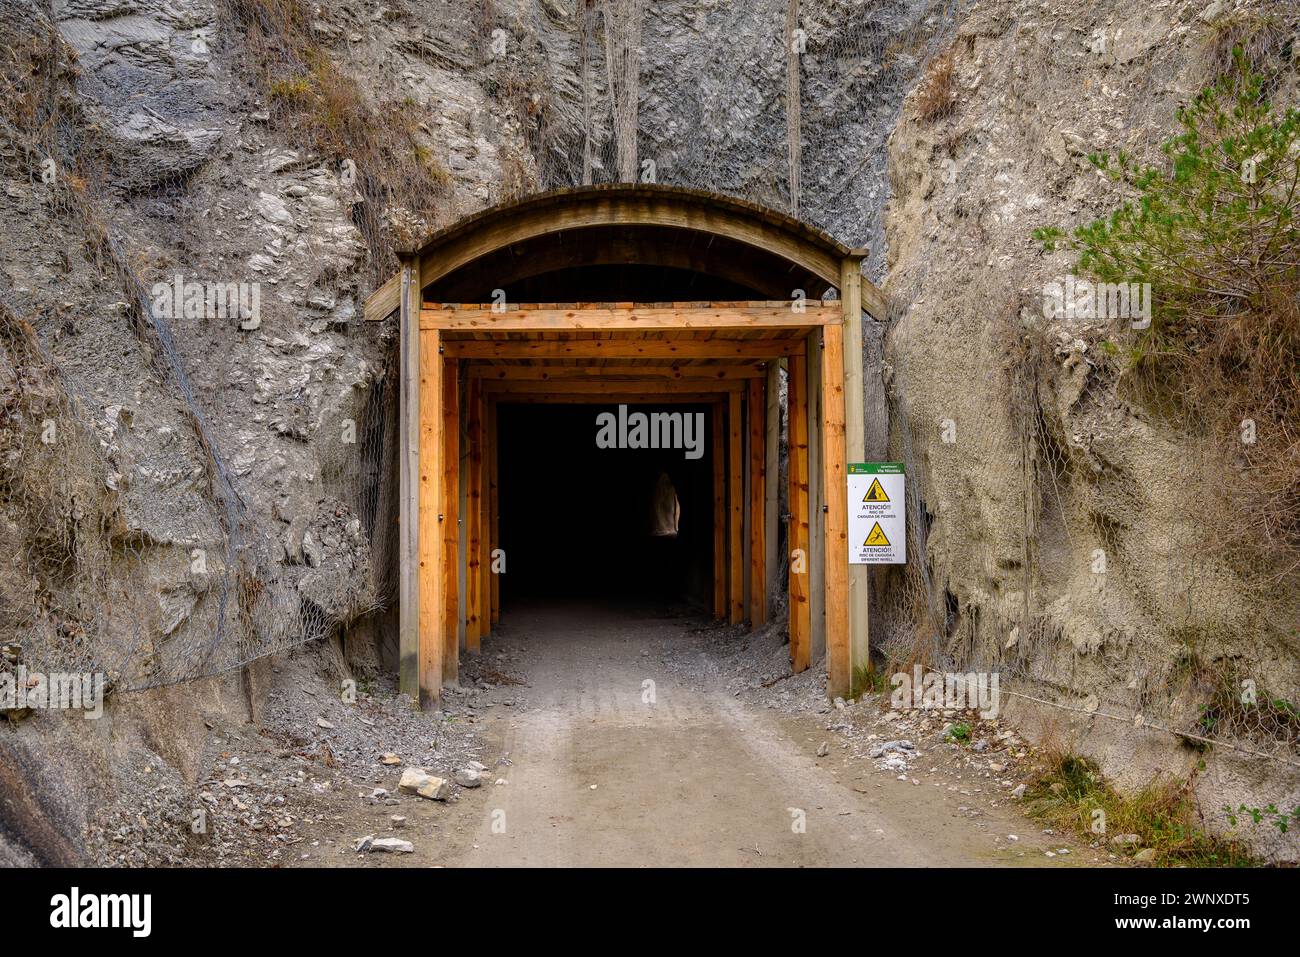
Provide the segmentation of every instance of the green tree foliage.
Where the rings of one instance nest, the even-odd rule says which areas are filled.
[[[1300,110],[1277,110],[1269,99],[1270,82],[1253,69],[1238,46],[1228,73],[1176,113],[1181,131],[1163,143],[1164,163],[1146,166],[1126,154],[1089,156],[1091,163],[1114,183],[1124,200],[1107,216],[1067,232],[1051,226],[1033,233],[1046,250],[1066,249],[1076,253],[1075,274],[1103,283],[1151,283],[1153,317],[1149,328],[1109,336],[1102,349],[1120,357],[1119,368],[1150,409],[1175,412],[1217,434],[1226,449],[1244,464],[1252,517],[1238,527],[1270,548],[1288,546],[1290,568],[1300,568],[1300,224]]]

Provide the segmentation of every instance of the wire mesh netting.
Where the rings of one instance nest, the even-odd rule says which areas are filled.
[[[746,4],[626,1],[307,4],[297,0],[221,0],[150,19],[139,34],[114,34],[93,0],[52,4],[5,0],[3,154],[18,244],[59,236],[65,247],[13,289],[0,290],[0,446],[6,617],[0,627],[7,661],[46,671],[110,671],[120,688],[140,688],[211,675],[346,628],[393,603],[395,386],[392,326],[362,323],[360,299],[396,269],[395,248],[483,206],[554,187],[642,180],[723,192],[792,212],[850,245],[871,248],[870,277],[884,273],[885,144],[907,93],[965,10],[958,0],[756,0]],[[1063,634],[1055,555],[1090,551],[1069,538],[1085,528],[1104,553],[1111,530],[1077,494],[1079,461],[1042,398],[1041,354],[1026,347],[1022,364],[982,358],[973,371],[981,396],[1002,395],[962,421],[962,453],[1015,465],[995,546],[949,531],[933,542],[924,490],[957,478],[929,456],[930,428],[950,410],[914,407],[906,360],[892,370],[893,439],[909,473],[909,558],[876,610],[873,635],[890,658],[946,669],[1005,671],[1026,686],[1115,688],[1080,709],[1149,721],[1293,761],[1298,727],[1285,690],[1258,686],[1260,709],[1237,708],[1244,675],[1214,647],[1134,668],[1076,655],[1078,635]],[[1196,629],[1222,597],[1194,523],[1181,521],[1153,551],[1168,596],[1141,610],[1173,637]],[[205,304],[191,315],[154,291],[175,274],[257,285],[264,321],[238,309],[218,331]],[[1106,599],[1106,579],[1125,564],[1114,552],[1085,611],[1102,636],[1132,635],[1136,611]],[[1151,97],[1131,96],[1127,148],[1151,148],[1160,138],[1152,110],[1164,78],[1151,75]],[[957,597],[937,570],[974,563],[997,594]],[[1205,685],[1195,710],[1176,714],[1175,682]],[[1179,466],[1189,487],[1213,471],[1192,453]],[[170,64],[161,82],[150,76],[156,61]]]
[[[61,242],[58,268],[9,269],[14,287],[1,290],[4,436],[5,666],[50,672],[107,672],[118,690],[156,686],[218,673],[350,626],[393,602],[395,390],[392,329],[360,323],[359,299],[395,269],[395,247],[486,204],[556,187],[626,180],[693,186],[784,207],[856,244],[882,237],[884,138],[912,77],[952,16],[951,3],[764,0],[757,4],[648,4],[640,0],[561,4],[438,2],[397,10],[378,4],[315,6],[292,0],[225,0],[173,9],[145,4],[132,21],[109,18],[94,0],[5,0],[3,136],[11,212],[23,218],[14,245]],[[316,367],[279,359],[296,351],[360,357],[344,402],[322,408]],[[251,255],[222,234],[223,190],[246,196],[250,186],[263,220]],[[294,198],[321,207],[327,191],[342,212],[321,231],[320,247],[289,237]],[[310,486],[304,497],[262,477],[266,460]],[[472,143],[443,133],[467,109]],[[220,146],[241,123],[255,130],[224,155]],[[183,235],[205,219],[215,227],[204,244]],[[286,250],[307,252],[274,273]],[[330,262],[338,242],[357,248]]]

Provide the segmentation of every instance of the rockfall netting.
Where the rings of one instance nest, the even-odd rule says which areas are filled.
[[[920,0],[764,0],[743,4],[631,0],[310,4],[296,0],[139,0],[126,15],[109,0],[3,0],[0,54],[3,219],[12,224],[0,298],[0,541],[4,554],[3,668],[48,672],[106,672],[120,691],[208,676],[348,627],[391,604],[394,545],[395,372],[392,324],[364,324],[361,300],[395,268],[394,247],[490,203],[556,187],[616,181],[660,182],[728,193],[791,211],[848,243],[883,248],[884,145],[903,95],[954,18],[955,3]]]

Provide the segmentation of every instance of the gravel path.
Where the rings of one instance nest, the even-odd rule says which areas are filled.
[[[951,768],[928,782],[868,757],[867,734],[854,741],[855,722],[842,720],[848,710],[828,709],[812,675],[793,679],[794,692],[731,673],[732,660],[718,649],[733,650],[754,639],[729,629],[704,629],[692,621],[596,607],[552,605],[511,614],[503,637],[492,639],[527,681],[527,687],[508,689],[514,707],[493,709],[481,726],[485,753],[507,754],[510,765],[493,771],[500,781],[460,796],[457,826],[471,828],[471,836],[428,855],[450,865],[517,866],[812,866],[1059,865],[1082,863],[1085,851],[1041,832],[974,769]],[[429,863],[415,829],[416,854],[402,856],[402,864]],[[763,649],[750,649],[742,657],[761,661]]]

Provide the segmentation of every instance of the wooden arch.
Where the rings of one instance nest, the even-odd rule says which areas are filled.
[[[811,298],[818,298],[825,289],[841,287],[843,260],[866,257],[865,251],[851,249],[822,231],[778,211],[721,194],[673,186],[604,184],[553,191],[492,207],[462,219],[401,254],[418,264],[418,286],[422,291],[482,259],[542,237],[615,227],[663,231],[667,240],[676,231],[684,241],[692,236],[719,237],[764,254],[764,259],[777,258],[823,284],[802,286]],[[367,320],[385,319],[400,307],[400,275],[395,275],[372,295],[364,308]],[[670,241],[640,242],[635,253],[646,261],[682,266],[680,245]],[[865,279],[862,283],[863,308],[877,320],[884,321],[884,301],[879,291]],[[610,261],[608,246],[574,243],[573,254],[592,262]],[[743,274],[705,254],[703,268],[742,282]],[[765,269],[752,277],[757,288],[766,288],[771,281]]]

